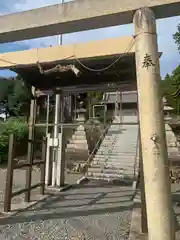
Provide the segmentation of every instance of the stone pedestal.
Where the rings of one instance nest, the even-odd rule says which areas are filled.
[[[80,124],[77,128],[75,132],[72,136],[72,138],[67,145],[66,153],[67,155],[67,168],[76,171],[80,171],[80,170],[85,163],[87,162],[89,155],[88,145],[86,135],[84,124],[85,120],[85,114],[86,110],[82,108],[76,111],[78,115],[76,121],[77,122]]]
[[[163,108],[164,112],[165,126],[166,138],[168,154],[169,157],[174,157],[172,156],[176,157],[179,153],[177,145],[177,140],[175,135],[174,132],[173,133],[171,126],[166,122],[172,119],[172,113],[174,109],[172,107],[168,106],[167,100],[164,96],[163,100],[164,110]]]
[[[165,125],[166,137],[167,144],[168,156],[170,157],[174,157],[172,156],[177,157],[175,156],[179,155],[179,153],[177,145],[177,141],[176,137],[169,124],[166,123]]]

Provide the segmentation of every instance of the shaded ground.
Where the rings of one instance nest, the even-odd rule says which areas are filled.
[[[17,239],[33,239],[46,240],[44,239],[53,240],[68,239],[109,240],[128,239],[133,202],[132,200],[134,193],[131,187],[125,187],[112,185],[98,184],[97,186],[97,182],[91,182],[85,186],[79,186],[68,191],[54,194],[50,196],[45,200],[39,203],[35,206],[27,210],[9,218],[0,220],[0,239],[4,240]]]
[[[15,170],[14,172],[13,191],[16,191],[25,188],[25,170],[19,169],[21,170]],[[0,171],[0,212],[3,212],[4,198],[4,194],[6,178],[6,168],[1,168]],[[39,168],[34,168],[32,174],[32,185],[33,185],[40,182],[40,172]],[[69,184],[73,184],[77,182],[75,181],[81,177],[81,175],[75,174],[66,174],[66,182]],[[40,192],[39,188],[32,190],[31,201],[34,201],[40,198],[38,196]],[[14,204],[18,203],[22,201],[24,197],[24,194],[22,194],[12,199],[12,203]]]

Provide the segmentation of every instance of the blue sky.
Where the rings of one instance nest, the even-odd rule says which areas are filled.
[[[177,47],[174,42],[172,35],[176,32],[177,26],[180,22],[180,16],[171,18],[158,20],[157,23],[158,37],[159,51],[163,51],[163,54],[160,61],[161,65],[161,75],[163,78],[166,73],[171,73],[174,68],[180,64],[180,56],[178,52]],[[124,36],[129,36],[133,35],[133,30],[132,25],[126,25],[124,26],[119,26],[102,29],[86,31],[77,33],[67,34],[63,36],[63,44],[69,43],[86,42],[84,41],[97,40],[107,38],[117,37]],[[21,11],[27,10],[59,3],[62,1],[60,0],[40,0],[36,1],[32,0],[6,0],[0,2],[0,14],[4,14]],[[0,44],[0,52],[6,52],[22,50],[33,48],[49,46],[50,45],[57,45],[58,43],[57,36],[51,37],[24,41],[6,44]],[[7,71],[0,71],[0,76],[9,76],[13,74],[12,72],[5,70]]]

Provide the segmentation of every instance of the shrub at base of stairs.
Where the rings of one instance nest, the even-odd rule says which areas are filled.
[[[17,118],[10,118],[5,122],[0,122],[0,163],[4,163],[7,162],[8,157],[9,137],[10,134],[14,134],[16,137],[17,141],[16,148],[16,152],[18,156],[23,156],[27,154],[27,150],[28,134],[28,125],[26,121],[22,118],[23,119]],[[42,133],[37,134],[36,132],[36,135],[43,135],[43,133]]]

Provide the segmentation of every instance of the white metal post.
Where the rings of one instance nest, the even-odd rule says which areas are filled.
[[[77,116],[77,107],[76,104],[77,106],[77,101],[76,100],[78,99],[76,99],[77,95],[75,93],[74,98],[75,105],[74,114],[74,120],[76,120]]]
[[[52,171],[52,169],[50,169],[50,134],[45,135],[47,136],[47,143],[46,158],[46,167],[45,180],[45,184],[48,185],[49,185],[49,179],[50,171]]]
[[[58,45],[62,45],[63,39],[63,34],[59,35],[58,36]],[[61,3],[62,4],[64,4],[64,0],[62,0]]]
[[[115,107],[115,116],[118,116],[118,96],[119,92],[117,91],[116,90],[116,94]]]
[[[60,105],[60,114],[61,118],[60,119],[61,123],[61,127],[60,132],[58,135],[58,141],[57,158],[57,170],[56,172],[57,180],[56,182],[57,186],[62,187],[60,186],[64,185],[64,170],[65,172],[64,165],[64,161],[65,161],[64,157],[65,157],[63,153],[64,153],[64,149],[63,148],[64,146],[63,139],[64,141],[63,136],[64,136],[63,132],[64,128],[63,130],[64,113],[64,98],[63,94],[61,94]]]
[[[49,116],[50,108],[50,97],[48,94],[47,99],[47,106],[46,119],[46,137],[48,133]]]
[[[107,120],[107,104],[105,104],[104,107],[104,128],[106,126]]]
[[[122,124],[123,120],[123,107],[122,106],[123,104],[122,91],[120,91],[120,126]]]
[[[54,143],[53,150],[53,156],[52,173],[52,186],[54,187],[56,184],[56,176],[57,160],[57,148],[56,144],[55,144],[58,138],[58,130],[59,128],[57,124],[59,123],[60,106],[60,95],[58,92],[56,95],[55,106],[55,110],[54,125],[53,142]]]

